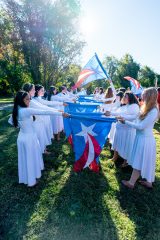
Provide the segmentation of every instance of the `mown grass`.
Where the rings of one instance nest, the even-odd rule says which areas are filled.
[[[12,97],[8,98],[4,98],[0,97],[0,104],[6,104],[13,103],[13,98]]]
[[[17,155],[16,140],[18,131],[8,125],[7,121],[10,110],[0,111],[0,196],[0,239],[47,240],[116,240],[152,239],[156,240],[160,239],[160,131],[160,123],[156,125],[154,132],[157,142],[157,157],[156,180],[153,190],[147,190],[138,184],[134,190],[127,190],[121,186],[121,179],[127,179],[130,175],[132,169],[122,170],[120,168],[108,165],[107,160],[111,157],[107,145],[104,149],[101,156],[101,169],[100,173],[96,174],[87,169],[78,174],[74,173],[72,169],[74,157],[71,149],[64,136],[59,144],[55,140],[50,149],[55,155],[45,157],[45,169],[42,177],[36,187],[31,188],[18,184],[17,169]]]

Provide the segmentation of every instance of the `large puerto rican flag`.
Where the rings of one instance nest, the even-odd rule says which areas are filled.
[[[88,167],[93,171],[98,172],[99,170],[99,156],[102,150],[107,138],[109,132],[111,127],[112,122],[116,122],[115,118],[108,118],[104,117],[98,113],[83,114],[80,114],[76,113],[75,115],[71,115],[71,118],[65,119],[64,120],[64,126],[66,134],[69,140],[72,144],[75,155],[74,172],[78,172],[82,170],[87,167]]]
[[[135,79],[129,76],[126,76],[123,78],[129,81],[130,81],[131,89],[132,92],[137,95],[141,94],[143,90],[143,88],[139,82]]]
[[[81,87],[95,80],[105,79],[109,79],[109,75],[108,74],[104,68],[98,57],[96,53],[95,54],[88,62],[84,67],[80,73],[78,79],[76,83],[73,87],[73,89]]]

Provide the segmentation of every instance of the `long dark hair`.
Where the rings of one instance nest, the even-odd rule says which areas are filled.
[[[104,93],[104,89],[101,87],[99,87],[99,94],[103,94]]]
[[[120,91],[115,95],[120,97],[120,101],[121,101],[124,95],[125,94],[121,91]]]
[[[27,92],[31,91],[34,86],[35,85],[30,83],[26,83],[22,86],[22,90],[26,92]]]
[[[128,103],[129,105],[134,104],[135,104],[139,105],[138,101],[134,94],[132,92],[128,91],[124,93],[124,98],[127,94],[128,98]]]
[[[26,108],[28,106],[24,103],[24,99],[28,94],[28,93],[24,91],[19,91],[16,95],[15,99],[14,100],[14,105],[12,114],[13,122],[14,127],[18,127],[18,106]]]
[[[55,86],[50,86],[50,88],[48,94],[48,99],[47,97],[48,101],[51,101],[51,97],[53,94],[54,96],[53,91],[57,89],[56,88]]]
[[[36,85],[35,86],[35,97],[38,97],[38,92],[44,87],[42,85],[38,84]]]

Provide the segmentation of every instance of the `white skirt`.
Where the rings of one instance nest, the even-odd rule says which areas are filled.
[[[53,130],[51,121],[50,116],[46,115],[47,116],[42,116],[43,118],[45,128],[48,142],[47,145],[51,145],[52,144],[51,139],[53,139]]]
[[[116,123],[112,123],[111,128],[111,129],[108,136],[109,140],[109,143],[112,144],[113,144],[115,134],[116,128]]]
[[[124,160],[125,158],[130,165],[129,160],[131,156],[134,142],[136,133],[136,130],[134,128],[123,126],[125,127],[119,127],[118,123],[116,126],[115,134],[112,147],[113,149],[114,150],[118,152],[119,156],[121,156]]]
[[[156,155],[156,142],[154,136],[146,136],[142,134],[139,134],[137,130],[137,132],[134,144],[132,153],[131,157],[129,161],[131,165],[133,168],[141,171],[141,177],[147,179],[147,181],[151,183],[154,182],[155,178],[155,173]]]
[[[52,125],[53,133],[53,134],[57,134],[63,130],[64,129],[63,122],[63,117],[62,116],[58,116],[54,115],[56,116],[50,116]]]
[[[39,120],[37,117],[36,119],[33,123],[34,128],[37,135],[37,139],[38,138],[42,154],[43,153],[44,153],[45,150],[47,145],[49,145],[48,137],[47,136],[46,131],[43,120]]]
[[[17,141],[18,151],[18,167],[19,183],[23,183],[29,185],[27,186],[32,186],[36,183],[36,179],[41,177],[41,170],[45,169],[44,168],[44,165],[41,151],[38,139],[36,133],[24,133],[20,131],[18,137]]]

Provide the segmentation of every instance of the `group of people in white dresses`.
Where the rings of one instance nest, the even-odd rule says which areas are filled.
[[[65,86],[60,94],[56,96],[56,101],[54,95],[54,89],[48,101],[42,98],[44,94],[44,89],[42,85],[34,85],[30,83],[25,83],[21,91],[18,92],[15,98],[14,103],[12,118],[12,122],[14,126],[20,128],[17,141],[18,151],[18,167],[19,183],[24,183],[31,187],[35,185],[37,181],[41,176],[41,172],[44,168],[43,158],[43,154],[50,154],[45,147],[51,144],[55,134],[59,134],[63,129],[63,117],[68,117],[68,114],[64,113],[63,108],[66,104],[63,102],[68,101],[74,101],[73,97],[66,93]],[[59,141],[60,134],[57,139]]]
[[[141,175],[142,179],[145,179],[139,182],[146,187],[151,188],[155,178],[156,144],[153,132],[154,123],[158,119],[157,96],[157,90],[154,88],[145,89],[142,96],[143,104],[141,108],[135,95],[129,91],[124,92],[123,90],[118,92],[115,89],[112,82],[110,80],[110,85],[105,94],[101,87],[101,93],[95,90],[94,95],[94,99],[102,102],[101,106],[101,110],[107,118],[108,117],[113,116],[117,118],[117,123],[113,123],[111,129],[109,136],[109,140],[112,146],[114,153],[112,161],[117,161],[119,155],[124,159],[123,168],[127,165],[132,166],[133,170],[131,177],[128,181],[123,180],[122,184],[129,188],[134,188],[135,184]],[[20,129],[17,141],[18,151],[18,167],[19,183],[24,183],[31,187],[35,185],[41,176],[41,172],[44,168],[43,158],[43,154],[49,154],[47,148],[52,142],[51,140],[56,136],[58,141],[60,139],[60,133],[63,129],[63,117],[68,117],[69,115],[64,112],[64,106],[66,106],[66,102],[75,102],[77,96],[67,91],[66,86],[62,86],[60,94],[57,94],[56,88],[52,86],[46,99],[43,99],[44,93],[44,87],[41,85],[34,85],[30,83],[25,83],[21,91],[20,90],[17,94],[14,101],[14,105],[12,117],[13,125],[20,128]]]
[[[142,95],[141,107],[135,95],[131,92],[127,91],[123,94],[122,92],[117,94],[118,98],[114,101],[118,103],[113,106],[113,102],[110,110],[105,112],[106,117],[113,116],[117,118],[118,122],[113,124],[109,136],[109,140],[111,144],[114,153],[112,161],[117,161],[119,155],[121,157],[125,160],[121,167],[125,167],[129,164],[133,169],[132,175],[128,181],[124,180],[122,182],[123,185],[129,188],[133,189],[140,175],[142,179],[138,181],[142,185],[148,188],[153,188],[152,182],[153,183],[155,179],[156,148],[156,144],[155,139],[153,133],[153,128],[155,123],[158,119],[159,115],[159,111],[157,105],[157,92],[156,88],[149,88],[145,89]]]

